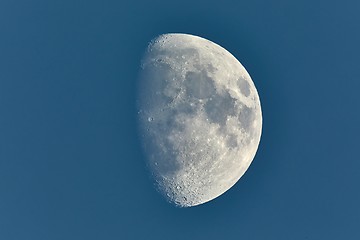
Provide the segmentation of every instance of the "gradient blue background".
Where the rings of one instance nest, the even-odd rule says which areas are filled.
[[[1,0],[0,5],[0,240],[45,240],[180,239],[239,239],[256,240],[338,239],[355,240],[360,239],[360,164],[359,159],[360,114],[359,110],[360,68],[360,1],[287,1],[283,0],[225,1],[84,1],[74,0],[52,1],[20,1]],[[246,67],[258,89],[262,104],[264,126],[262,138],[255,160],[247,172],[235,186],[219,198],[198,207],[179,209],[167,204],[154,189],[148,177],[136,132],[135,85],[141,56],[150,40],[160,33],[178,32],[199,35],[217,43],[229,50]]]

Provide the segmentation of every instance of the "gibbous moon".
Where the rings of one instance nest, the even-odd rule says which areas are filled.
[[[169,202],[181,207],[191,207],[207,202],[221,195],[233,186],[247,170],[255,155],[259,144],[262,127],[262,115],[259,97],[253,81],[245,69],[235,57],[222,47],[204,38],[186,34],[166,34],[158,37],[150,43],[142,60],[140,75],[138,82],[138,119],[140,136],[149,168],[156,183],[157,188]]]

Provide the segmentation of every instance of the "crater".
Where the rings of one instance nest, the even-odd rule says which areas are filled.
[[[240,92],[245,96],[248,97],[250,94],[250,85],[247,80],[242,77],[240,77],[237,82],[238,87],[240,88]]]

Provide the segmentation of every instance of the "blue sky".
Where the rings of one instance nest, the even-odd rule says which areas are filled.
[[[259,1],[77,1],[16,1],[2,0],[0,4],[0,240],[87,239],[235,239],[359,239],[360,209],[358,139],[360,132],[359,94],[360,18],[358,1]],[[156,193],[148,176],[136,131],[136,115],[135,102],[136,80],[142,54],[150,40],[160,34],[171,32],[188,33],[204,37],[226,48],[246,67],[258,89],[263,111],[263,133],[258,152],[250,168],[237,184],[222,196],[201,206],[184,209],[175,208],[167,203]]]

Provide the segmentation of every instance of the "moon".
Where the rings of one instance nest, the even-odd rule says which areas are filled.
[[[151,41],[142,59],[138,82],[137,94],[138,122],[140,137],[149,168],[157,189],[165,197],[167,201],[180,207],[190,207],[205,203],[221,195],[233,186],[243,175],[250,165],[256,153],[260,140],[262,128],[262,116],[260,102],[257,90],[249,74],[238,60],[224,48],[206,39],[197,36],[186,34],[163,34]]]

